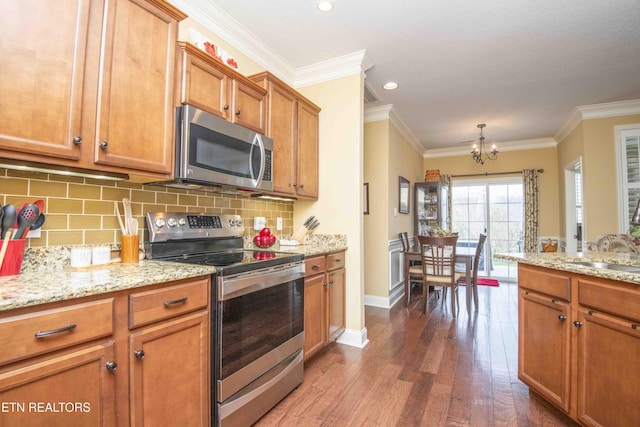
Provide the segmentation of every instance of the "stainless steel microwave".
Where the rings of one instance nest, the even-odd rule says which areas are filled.
[[[184,105],[177,108],[176,115],[176,150],[174,180],[160,183],[164,185],[186,188],[198,187],[227,187],[262,192],[273,191],[273,141],[268,137],[189,105]]]

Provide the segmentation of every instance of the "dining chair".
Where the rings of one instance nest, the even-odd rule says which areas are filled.
[[[456,317],[457,288],[457,284],[456,280],[458,276],[455,270],[456,246],[458,235],[444,237],[432,236],[418,236],[419,243],[421,251],[421,256],[423,275],[423,313],[426,313],[426,309],[429,286],[443,289],[443,304],[446,289],[451,288],[451,304],[453,317]]]
[[[478,287],[477,283],[478,275],[478,269],[483,252],[483,248],[486,240],[486,235],[480,233],[472,265],[472,276],[470,281],[467,281],[464,271],[458,271],[458,273],[463,275],[458,277],[457,281],[458,285],[466,286],[466,292],[473,292],[474,305],[476,312],[478,309]],[[471,307],[466,307],[469,312]]]
[[[407,232],[400,232],[399,236],[402,242],[403,248],[405,275],[404,285],[405,295],[405,306],[407,306],[410,300],[411,292],[411,284],[418,284],[423,287],[423,274],[419,254],[410,250],[412,249]]]

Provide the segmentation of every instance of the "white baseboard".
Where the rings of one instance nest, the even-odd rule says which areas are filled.
[[[372,295],[365,295],[364,299],[364,303],[366,306],[370,306],[389,309],[400,300],[404,297],[404,285],[401,283],[400,285],[395,287],[390,293],[389,297],[383,297]]]
[[[347,329],[337,338],[336,342],[338,343],[360,348],[364,348],[368,344],[367,331],[366,327],[360,331]]]

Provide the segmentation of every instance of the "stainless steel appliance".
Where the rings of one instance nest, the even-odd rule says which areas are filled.
[[[146,218],[149,231],[148,254],[153,259],[217,266],[217,272],[213,277],[211,326],[212,340],[211,368],[212,426],[250,426],[303,381],[304,304],[304,255],[243,249],[244,227],[240,216],[184,213],[149,213]]]
[[[184,188],[203,187],[218,187],[240,189],[258,192],[273,191],[273,140],[256,132],[225,120],[190,105],[184,105],[177,108],[176,119],[176,132],[175,171],[173,180],[157,183],[162,185]]]

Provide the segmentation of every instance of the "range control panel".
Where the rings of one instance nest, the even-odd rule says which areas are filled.
[[[199,213],[173,212],[158,212],[154,213],[147,213],[146,220],[149,232],[149,242],[156,242],[174,240],[197,239],[233,237],[242,237],[244,234],[244,227],[242,218],[238,215],[223,214],[219,215]]]

